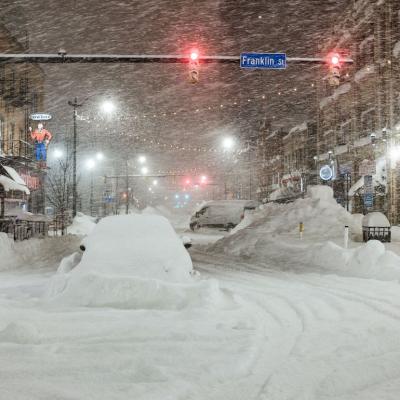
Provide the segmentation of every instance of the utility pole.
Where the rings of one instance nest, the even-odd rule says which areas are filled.
[[[77,213],[77,156],[76,158],[77,152],[77,108],[82,106],[84,104],[78,104],[76,96],[74,102],[68,101],[68,104],[73,107],[73,170],[72,195],[72,199],[73,219]]]
[[[129,193],[129,162],[127,157],[126,159],[126,163],[125,167],[126,171],[125,181],[126,189],[126,197],[125,212],[127,216],[129,213],[130,191]]]

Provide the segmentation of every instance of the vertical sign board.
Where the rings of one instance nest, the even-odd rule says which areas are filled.
[[[240,57],[240,67],[250,69],[286,69],[286,53],[242,53]]]
[[[367,208],[372,208],[373,206],[374,200],[374,196],[373,177],[370,175],[365,175],[364,178],[364,206]]]

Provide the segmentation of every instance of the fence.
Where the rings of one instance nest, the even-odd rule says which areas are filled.
[[[5,233],[16,241],[20,241],[28,239],[34,237],[43,237],[47,236],[48,232],[48,223],[45,221],[38,221],[18,220],[14,218],[6,218],[0,220],[0,231]]]

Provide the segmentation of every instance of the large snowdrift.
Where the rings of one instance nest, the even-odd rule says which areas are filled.
[[[159,205],[153,207],[149,206],[145,208],[142,212],[142,214],[147,215],[159,215],[163,216],[169,220],[173,227],[177,230],[184,230],[189,229],[189,224],[192,213],[190,208],[174,208],[163,205]]]
[[[215,304],[220,295],[216,282],[196,282],[192,276],[192,263],[188,253],[166,218],[155,215],[132,215],[107,217],[101,220],[93,231],[83,242],[86,249],[80,261],[77,255],[72,255],[61,263],[58,273],[51,281],[48,292],[50,298],[70,305],[99,306],[107,306],[121,308],[182,308],[190,304],[212,300]],[[78,261],[75,267],[71,264]]]
[[[4,270],[20,268],[32,267],[36,268],[53,267],[58,264],[63,257],[78,248],[79,244],[78,238],[71,236],[67,236],[56,238],[32,239],[20,242],[15,242],[4,233],[0,233],[0,271]]]
[[[71,225],[67,228],[68,233],[74,235],[85,236],[91,233],[96,225],[95,220],[95,218],[86,215],[82,213],[78,212]]]
[[[248,217],[236,228],[235,233],[222,239],[207,249],[215,254],[223,252],[228,255],[250,259],[253,263],[270,267],[285,265],[286,269],[301,272],[319,272],[387,280],[394,279],[400,279],[400,258],[394,253],[386,250],[384,245],[380,242],[372,241],[353,249],[348,250],[341,247],[343,243],[344,226],[349,226],[353,238],[359,238],[361,231],[362,216],[350,214],[334,201],[332,189],[327,186],[309,187],[308,197],[286,205],[268,204],[264,206],[256,213]],[[299,234],[299,222],[304,224],[305,230],[302,240]]]

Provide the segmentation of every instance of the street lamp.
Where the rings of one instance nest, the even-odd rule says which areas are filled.
[[[142,156],[139,156],[138,161],[140,164],[144,164],[146,162],[146,158],[143,154]]]
[[[95,160],[93,159],[88,159],[86,163],[86,165],[89,170],[93,170],[96,164]]]
[[[96,155],[96,159],[99,161],[102,161],[104,158],[104,154],[102,152],[98,152]]]
[[[72,206],[73,210],[72,211],[73,217],[75,217],[77,212],[77,109],[85,104],[87,100],[94,96],[88,96],[83,102],[79,103],[76,96],[73,102],[68,100],[68,104],[73,108],[73,153],[72,151],[73,158],[72,163],[73,161],[73,171],[72,194]],[[108,102],[104,102],[102,108],[104,112],[109,113],[116,108],[110,101],[106,101]]]
[[[58,159],[62,158],[64,154],[62,150],[59,149],[55,149],[53,152],[53,154],[54,158]]]
[[[112,113],[115,109],[115,104],[112,102],[108,100],[106,101],[104,101],[101,105],[101,110],[106,113],[108,114]]]
[[[153,180],[153,186],[157,186],[158,184],[158,180]]]
[[[226,149],[227,151],[233,149],[233,148],[235,144],[235,140],[231,137],[225,137],[222,141],[222,145],[225,151]]]
[[[141,168],[141,171],[142,175],[146,175],[149,171],[147,167],[146,168],[145,166]]]

